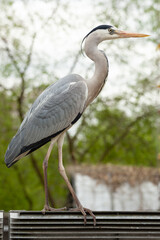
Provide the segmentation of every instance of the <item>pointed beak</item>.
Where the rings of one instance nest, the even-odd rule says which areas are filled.
[[[134,37],[132,38],[142,37],[146,37],[151,36],[146,34],[132,33],[128,32],[119,30],[115,30],[114,34],[115,32],[118,36],[119,35],[120,38],[129,38]]]
[[[160,85],[156,86],[159,88],[160,88]]]

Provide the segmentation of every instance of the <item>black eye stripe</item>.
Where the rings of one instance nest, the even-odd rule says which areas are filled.
[[[85,39],[93,32],[97,30],[104,30],[109,29],[114,26],[108,25],[100,25],[96,27],[89,32],[83,39],[81,43],[81,52],[82,50],[82,45]]]
[[[97,30],[102,30],[109,29],[113,26],[109,25],[100,25],[96,27],[89,32],[86,36],[86,37],[92,33],[93,32]]]
[[[86,37],[87,37],[93,32],[97,30],[102,30],[109,29],[113,26],[109,25],[100,25],[96,27],[89,32],[84,38],[82,42],[82,44]]]

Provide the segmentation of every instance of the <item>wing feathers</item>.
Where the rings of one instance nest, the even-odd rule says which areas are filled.
[[[49,88],[44,91],[37,99],[26,116],[19,129],[16,135],[12,140],[8,148],[6,153],[5,160],[6,164],[11,164],[17,156],[28,150],[27,154],[35,150],[43,145],[57,135],[76,122],[80,117],[84,110],[85,105],[88,95],[87,86],[85,82],[81,80],[73,79],[71,82],[67,79],[62,79],[61,82],[60,89],[57,89],[58,84],[53,85]],[[64,81],[64,85],[62,84]]]

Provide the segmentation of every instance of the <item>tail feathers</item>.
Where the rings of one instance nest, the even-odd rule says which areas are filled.
[[[27,153],[25,154],[24,152],[22,155],[21,150],[21,141],[19,135],[15,135],[17,136],[14,136],[9,145],[5,155],[5,162],[7,166],[7,167],[11,167],[14,163],[27,154]]]

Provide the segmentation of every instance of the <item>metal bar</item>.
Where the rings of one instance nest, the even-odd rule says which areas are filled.
[[[0,211],[0,239],[3,239],[3,211]]]
[[[160,212],[119,212],[115,211],[99,212],[94,212],[95,216],[96,214],[97,224],[95,228],[93,225],[93,220],[91,216],[87,216],[87,223],[84,227],[83,216],[78,212],[72,212],[68,211],[58,212],[47,212],[44,216],[41,212],[35,211],[10,211],[10,226],[9,239],[40,239],[55,239],[59,240],[68,239],[74,240],[81,239],[85,240],[92,239],[108,239],[112,240],[135,239],[160,239]]]

